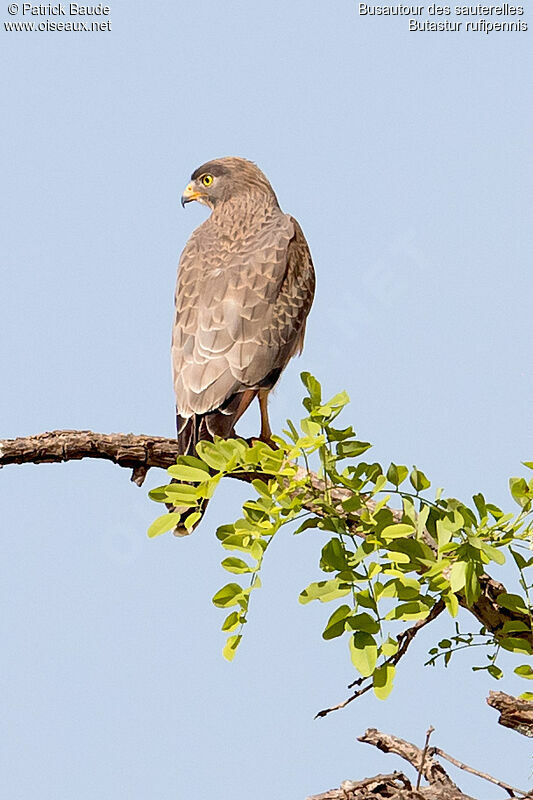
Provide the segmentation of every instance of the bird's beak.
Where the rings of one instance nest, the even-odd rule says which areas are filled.
[[[187,185],[184,191],[181,198],[181,203],[182,207],[185,207],[185,204],[193,201],[203,196],[202,193],[196,190],[192,182]]]

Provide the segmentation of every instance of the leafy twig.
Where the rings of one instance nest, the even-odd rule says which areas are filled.
[[[440,614],[444,611],[445,607],[443,601],[438,601],[433,607],[426,618],[418,621],[412,626],[399,634],[397,638],[399,645],[397,652],[384,661],[384,665],[396,665],[406,652],[413,639],[422,628],[431,622]],[[314,718],[321,718],[326,716],[333,711],[339,710],[345,707],[356,699],[372,689],[371,677],[368,678],[359,678],[348,686],[349,689],[368,681],[368,684],[359,689],[346,699],[334,706],[329,707],[318,712]]]

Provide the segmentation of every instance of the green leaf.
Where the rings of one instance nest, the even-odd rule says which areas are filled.
[[[376,575],[382,572],[382,565],[376,562],[371,562],[368,566],[368,580],[372,580]]]
[[[387,554],[387,558],[388,558],[397,564],[409,564],[410,560],[409,556],[403,553],[404,552],[394,551],[391,549]]]
[[[157,518],[149,527],[147,534],[149,538],[153,538],[171,530],[180,522],[182,514],[178,512],[172,512]]]
[[[450,586],[453,593],[458,592],[462,590],[465,585],[466,579],[466,571],[467,563],[463,561],[459,561],[452,564],[450,575]]]
[[[198,511],[186,515],[183,523],[187,531],[191,533],[197,523],[202,517],[202,512]]]
[[[342,502],[342,506],[345,512],[350,513],[357,511],[362,508],[362,502],[361,497],[355,493],[347,499]]]
[[[356,632],[350,639],[350,650],[352,663],[359,672],[362,677],[369,677],[374,671],[377,659],[377,646],[373,637],[369,634],[365,632]]]
[[[222,626],[222,631],[229,632],[235,630],[241,623],[241,619],[239,613],[236,611],[232,611],[226,618]]]
[[[519,694],[519,699],[520,699],[528,701],[533,701],[533,693],[529,692],[525,692],[520,695]]]
[[[318,524],[322,519],[319,517],[311,517],[313,518],[308,518],[303,521],[293,533],[296,535],[308,529],[318,528]]]
[[[487,556],[490,560],[502,565],[505,563],[505,556],[501,550],[485,542],[481,543],[481,549]]]
[[[502,629],[502,634],[507,634],[519,632],[530,632],[532,627],[521,621],[509,620],[504,623]]]
[[[533,649],[528,640],[515,637],[506,637],[504,638],[498,638],[498,642],[506,651],[524,653],[529,655],[533,654]]]
[[[177,464],[169,467],[167,471],[169,475],[181,481],[187,482],[188,481],[201,483],[209,480],[211,476],[207,468],[199,468],[185,464],[181,464]]]
[[[476,563],[471,561],[467,562],[466,569],[465,595],[466,603],[470,607],[476,602],[480,594],[481,590],[477,574]]]
[[[351,608],[347,605],[342,605],[331,615],[325,628],[322,635],[325,640],[329,640],[341,636],[344,632],[346,619],[351,613]]]
[[[311,402],[313,407],[320,404],[322,395],[320,382],[315,377],[308,372],[302,372],[300,376],[303,384],[309,393]]]
[[[299,599],[300,603],[305,604],[316,599],[323,603],[346,595],[350,592],[350,587],[336,579],[317,582],[312,583],[300,593]]]
[[[359,606],[371,609],[377,616],[377,604],[368,589],[357,591],[357,602]]]
[[[531,498],[528,485],[526,481],[523,477],[517,478],[509,478],[509,485],[512,496],[519,506],[524,507],[530,502]]]
[[[401,465],[397,465],[391,462],[386,475],[388,481],[397,487],[406,479],[409,472],[408,467]]]
[[[236,557],[228,557],[221,562],[223,568],[230,572],[236,574],[252,573],[255,569],[253,568],[243,560]]]
[[[177,506],[190,507],[194,507],[201,498],[201,494],[199,492],[199,487],[190,486],[185,484],[173,483],[166,486],[167,500]]]
[[[417,538],[421,538],[424,532],[427,521],[431,510],[429,506],[424,504],[421,509],[416,521],[416,526]]]
[[[385,700],[393,689],[393,684],[395,672],[395,666],[390,664],[386,664],[375,670],[373,677],[373,689],[374,693],[378,699]]]
[[[457,616],[459,608],[459,604],[458,600],[456,596],[453,592],[445,592],[442,596],[447,609],[451,616],[455,618]]]
[[[389,658],[397,653],[399,645],[396,639],[394,639],[389,635],[387,639],[382,643],[381,648],[381,653],[388,658]]]
[[[488,666],[487,670],[490,675],[497,680],[501,679],[503,676],[503,671],[497,666],[493,664],[492,664]]]
[[[223,655],[225,659],[231,662],[234,658],[236,654],[237,649],[242,639],[242,635],[235,635],[230,637],[229,637],[223,649]]]
[[[228,535],[221,539],[223,547],[228,550],[235,550],[243,552],[250,552],[252,546],[255,540],[249,532],[245,531]]]
[[[533,679],[533,668],[527,664],[522,665],[518,666],[514,669],[515,674],[519,675],[519,676],[529,680]]]
[[[161,487],[156,487],[149,491],[148,495],[150,499],[156,502],[162,503],[167,501],[166,486],[159,486]]]
[[[352,440],[340,442],[337,447],[337,455],[341,458],[355,458],[362,454],[372,447],[371,443]]]
[[[346,391],[343,390],[335,395],[329,400],[327,401],[326,405],[334,409],[339,409],[343,408],[350,403],[350,398]]]
[[[437,540],[439,552],[442,552],[442,550],[450,541],[453,535],[453,531],[450,525],[446,524],[448,521],[446,518],[441,520],[437,520],[436,524]]]
[[[528,562],[521,553],[511,548],[509,548],[512,556],[519,570],[522,570],[528,566]]]
[[[384,598],[388,598],[397,597],[400,589],[401,589],[401,583],[399,578],[393,578],[386,583],[380,591],[379,595],[379,599]]]
[[[308,436],[313,438],[318,437],[321,432],[321,427],[319,423],[307,418],[301,420],[300,426],[304,434]]]
[[[423,472],[414,467],[410,475],[410,482],[414,489],[418,492],[423,491],[432,485]]]
[[[405,523],[398,523],[389,525],[382,530],[380,534],[382,538],[390,540],[397,538],[406,538],[413,535],[415,530],[413,526]]]
[[[214,605],[220,608],[231,607],[239,604],[239,600],[243,594],[243,590],[241,586],[235,583],[229,583],[217,592],[212,599]]]
[[[364,612],[362,613],[356,614],[350,617],[346,621],[346,627],[351,629],[354,631],[363,631],[372,634],[378,633],[380,629],[379,624],[370,614]]]
[[[202,460],[210,467],[216,470],[224,470],[228,462],[228,457],[223,453],[221,448],[216,443],[205,441],[201,441],[197,443],[196,448],[198,454]]]
[[[520,613],[529,614],[529,610],[523,598],[518,595],[504,592],[499,594],[496,599],[497,604],[501,607]]]
[[[341,571],[347,569],[349,565],[347,561],[345,548],[341,540],[337,538],[333,538],[323,547],[320,565],[321,569]]]
[[[388,613],[385,618],[389,620],[404,620],[423,619],[427,617],[431,609],[431,607],[420,601],[413,601],[405,603],[400,603],[389,612]]]
[[[473,496],[473,500],[476,506],[480,519],[482,519],[488,515],[487,505],[484,496],[480,493]]]

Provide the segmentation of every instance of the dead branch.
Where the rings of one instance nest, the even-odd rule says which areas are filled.
[[[417,777],[416,787],[417,791],[420,787],[421,780],[423,772],[426,757],[428,752],[429,742],[431,735],[435,730],[433,726],[430,726],[426,733],[426,738]]]
[[[163,437],[131,434],[101,434],[90,431],[65,430],[48,432],[14,439],[0,440],[0,468],[12,464],[41,463],[57,463],[88,458],[103,459],[133,470],[132,479],[137,485],[141,485],[149,469],[155,467],[165,469],[175,463],[178,453],[176,440]],[[491,633],[498,633],[506,621],[517,621],[529,623],[529,618],[522,613],[501,608],[496,603],[497,596],[506,590],[502,584],[487,575],[482,575],[480,581],[482,590],[479,598],[472,606],[468,606],[464,597],[459,595],[459,603],[474,615]],[[331,492],[333,502],[339,504],[350,496],[349,489],[337,488]],[[313,489],[322,490],[323,484],[315,473],[309,476]],[[311,511],[317,510],[310,498],[304,505]],[[391,509],[395,520],[401,520],[401,511]],[[250,482],[255,476],[230,476]],[[533,634],[520,634],[533,645]],[[308,473],[302,469],[302,478]],[[367,505],[372,509],[372,502],[368,501]]]
[[[384,752],[399,756],[412,765],[419,776],[415,787],[403,773],[382,774],[359,781],[345,780],[339,788],[308,798],[308,800],[473,800],[470,796],[463,793],[452,780],[443,767],[434,757],[436,755],[445,758],[457,767],[500,787],[512,797],[532,798],[533,794],[528,794],[488,775],[468,766],[445,753],[437,747],[429,747],[429,737],[434,730],[432,725],[426,734],[425,744],[423,750],[407,741],[395,736],[383,733],[373,728],[369,729],[358,739],[362,742],[370,744]],[[428,785],[420,788],[420,776],[424,777]]]
[[[357,740],[373,745],[383,752],[397,755],[410,763],[416,771],[421,773],[426,780],[431,786],[446,790],[452,797],[464,797],[464,796],[439,763],[428,754],[424,755],[423,750],[412,744],[398,737],[382,733],[376,729],[370,728]]]
[[[431,755],[438,755],[451,763],[458,768],[496,785],[503,789],[508,793],[510,797],[515,797],[517,794],[526,797],[528,793],[494,778],[488,774],[477,770],[456,759],[443,751],[441,748],[433,747],[430,750]]]
[[[381,800],[387,798],[404,798],[408,800],[423,800],[423,795],[413,792],[411,782],[401,771],[385,775],[379,775],[359,781],[344,781],[339,789],[335,789],[307,798],[307,800],[373,800]]]
[[[500,712],[500,716],[498,721],[500,725],[510,728],[527,737],[533,737],[533,702],[514,697],[499,691],[490,691],[487,700],[488,705]]]

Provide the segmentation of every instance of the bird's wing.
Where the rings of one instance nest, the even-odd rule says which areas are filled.
[[[256,234],[237,242],[218,238],[213,228],[205,223],[191,237],[180,259],[176,297],[176,315],[173,333],[172,354],[177,409],[182,418],[213,411],[233,402],[236,394],[273,384],[291,356],[301,348],[306,317],[312,301],[314,289],[314,273],[308,247],[298,223],[291,217],[280,213]]]

